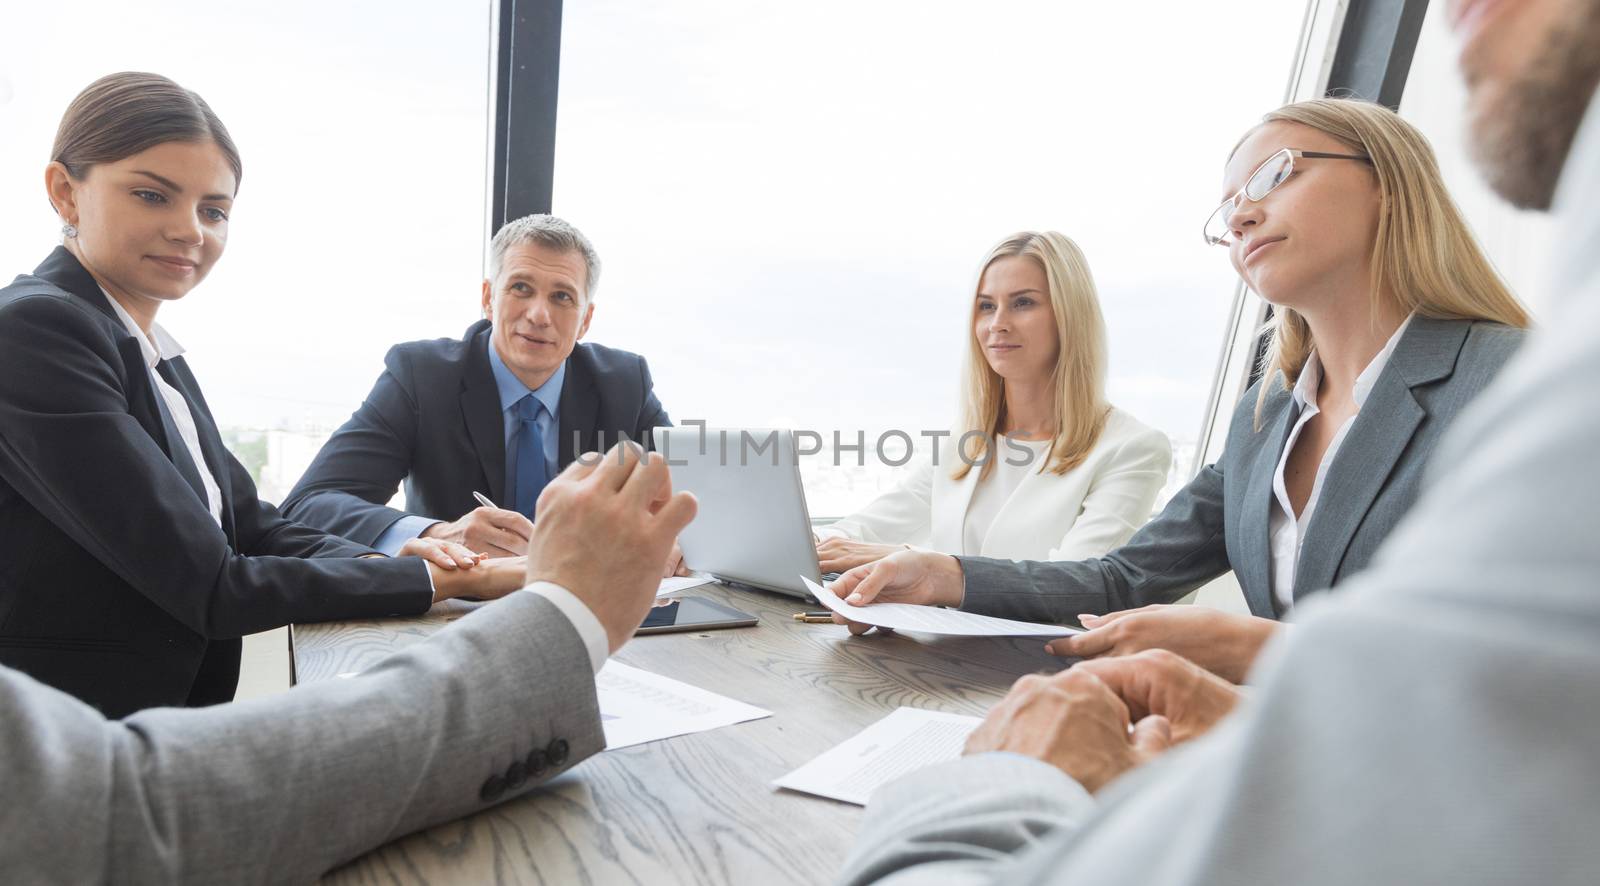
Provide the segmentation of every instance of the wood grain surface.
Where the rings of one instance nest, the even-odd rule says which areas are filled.
[[[1042,639],[948,638],[899,634],[850,637],[843,626],[797,623],[791,614],[811,606],[783,596],[708,584],[683,594],[713,599],[758,616],[757,627],[637,637],[616,655],[617,660],[773,711],[771,718],[598,754],[547,786],[514,802],[393,842],[329,874],[328,882],[344,884],[500,883],[517,884],[811,884],[831,881],[850,846],[861,809],[852,805],[774,789],[770,782],[858,732],[901,705],[980,715],[1023,673],[1058,670],[1063,662],[1044,652]],[[296,679],[306,683],[360,671],[394,651],[424,638],[471,609],[471,604],[447,602],[420,617],[293,626]]]

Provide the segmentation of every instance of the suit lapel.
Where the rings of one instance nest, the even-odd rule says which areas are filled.
[[[1273,599],[1270,518],[1274,498],[1273,483],[1289,434],[1300,412],[1291,396],[1285,393],[1277,413],[1265,423],[1261,433],[1266,435],[1247,468],[1249,478],[1241,508],[1240,529],[1242,543],[1241,562],[1236,561],[1236,573],[1251,613],[1263,617],[1273,617],[1276,611]]]
[[[230,457],[196,380],[182,356],[162,362],[163,378],[182,394],[189,405],[206,468],[218,486],[221,500],[222,528],[230,539],[235,539],[235,526],[233,518],[233,492],[231,485]],[[202,502],[206,502],[204,488],[202,484],[198,489]]]
[[[489,327],[486,323],[471,343],[468,368],[463,376],[461,401],[464,423],[479,461],[488,490],[494,495],[501,496],[500,505],[510,507],[515,495],[507,487],[505,439],[505,426],[498,390],[488,358]]]
[[[1351,426],[1325,476],[1315,512],[1305,530],[1294,588],[1294,598],[1332,586],[1344,555],[1361,524],[1426,416],[1411,388],[1449,377],[1471,324],[1463,321],[1434,320],[1418,317],[1413,320]]]
[[[598,416],[600,396],[583,351],[584,346],[579,344],[568,358],[559,407],[560,411],[557,470],[563,470],[574,461],[577,455],[615,445],[616,440],[598,441]],[[647,446],[647,441],[637,441]]]
[[[168,457],[176,463],[173,447],[182,444],[176,428],[162,409],[139,343],[131,335],[118,339],[118,347],[127,380],[125,392],[130,412]]]

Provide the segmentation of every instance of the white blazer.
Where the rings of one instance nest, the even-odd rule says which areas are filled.
[[[964,523],[981,471],[974,467],[959,481],[950,476],[960,461],[956,449],[956,434],[941,440],[936,468],[930,456],[899,487],[879,497],[861,511],[818,530],[818,537],[845,537],[871,543],[912,545],[951,554],[1018,560],[1075,560],[1099,557],[1128,540],[1150,517],[1156,497],[1167,479],[1172,460],[1169,438],[1113,407],[1100,438],[1083,464],[1061,476],[1050,472],[1028,474],[997,513],[978,551],[964,549]]]

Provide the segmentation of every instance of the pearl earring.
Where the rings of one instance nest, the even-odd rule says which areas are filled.
[[[77,238],[78,234],[78,228],[73,224],[68,223],[63,225],[61,229],[63,236],[69,239]]]

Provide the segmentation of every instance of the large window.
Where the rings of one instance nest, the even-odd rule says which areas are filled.
[[[867,445],[866,454],[823,452],[805,466],[814,513],[842,515],[891,485],[901,472],[879,461],[872,445],[887,429],[942,431],[953,421],[969,299],[981,256],[1000,236],[1024,228],[1061,230],[1083,245],[1097,278],[1111,338],[1111,400],[1172,437],[1178,455],[1168,492],[1190,477],[1236,282],[1222,251],[1204,246],[1197,231],[1218,195],[1222,161],[1238,136],[1284,95],[1306,13],[1303,3],[1243,0],[1222,10],[1197,4],[853,3],[832,0],[787,7],[707,0],[661,5],[598,0],[564,5],[554,209],[590,233],[606,262],[591,339],[646,354],[673,417],[718,425],[799,427]],[[157,70],[202,93],[231,127],[247,168],[226,256],[203,286],[160,318],[185,344],[232,446],[257,472],[266,498],[281,498],[330,431],[360,402],[393,342],[458,334],[475,319],[482,264],[491,3],[92,2],[7,12],[7,32],[31,35],[0,62],[0,199],[15,210],[0,220],[6,274],[31,268],[58,239],[39,178],[56,124],[70,97],[98,75],[124,69]]]
[[[716,0],[658,4],[595,1],[565,4],[553,208],[589,233],[606,264],[590,339],[644,353],[672,416],[724,426],[790,426],[868,441],[865,466],[847,452],[837,468],[826,451],[804,468],[813,514],[839,515],[859,507],[898,477],[871,452],[882,431],[949,428],[977,263],[996,240],[1019,229],[1059,229],[1083,246],[1097,279],[1110,334],[1112,401],[1172,437],[1178,456],[1169,490],[1188,479],[1237,280],[1222,250],[1203,244],[1200,223],[1220,199],[1221,168],[1237,137],[1283,98],[1306,10],[1302,3],[1162,4],[842,2],[772,5]]]
[[[459,334],[477,317],[483,246],[490,2],[121,2],[89,0],[67,4],[9,4],[4,15],[7,51],[0,64],[0,258],[6,278],[34,267],[59,240],[58,223],[43,193],[42,174],[60,115],[77,92],[101,74],[142,69],[166,75],[205,97],[229,128],[243,155],[245,174],[232,218],[228,251],[206,282],[158,317],[184,345],[230,446],[258,473],[264,497],[277,501],[295,481],[327,434],[348,416],[377,377],[385,350],[398,341]]]

